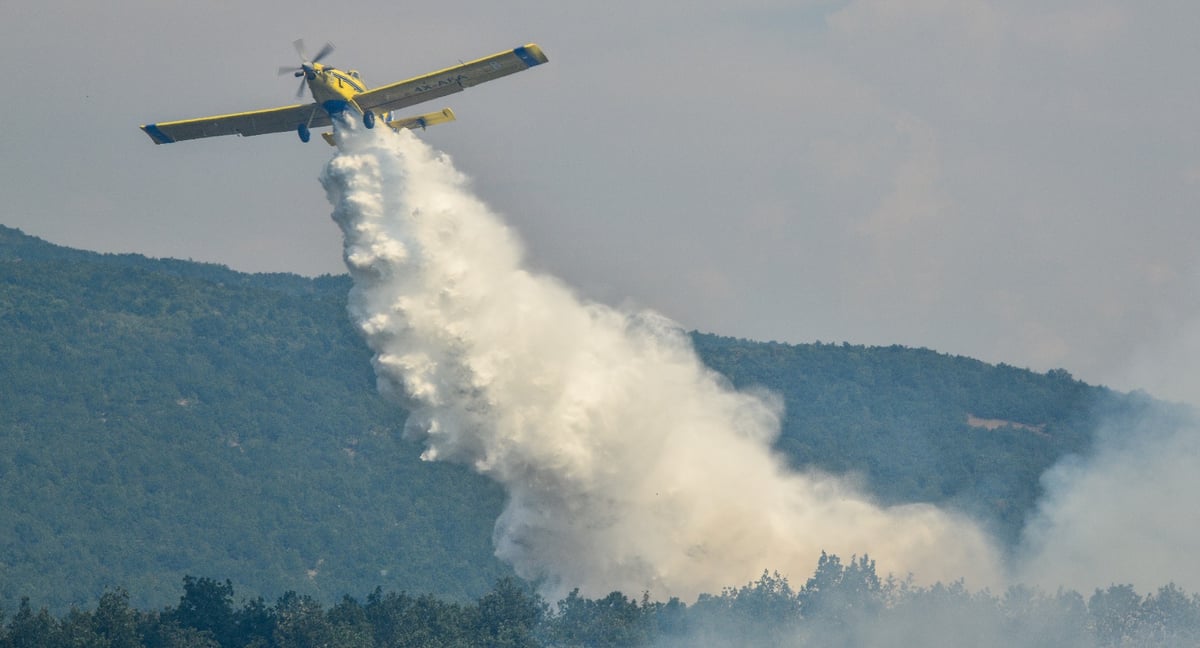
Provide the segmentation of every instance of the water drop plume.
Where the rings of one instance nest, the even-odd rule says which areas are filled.
[[[468,181],[446,157],[407,132],[343,130],[339,150],[321,177],[345,239],[345,260],[354,280],[349,309],[372,349],[380,390],[410,409],[406,433],[424,443],[424,459],[460,462],[499,482],[507,492],[507,503],[494,528],[495,553],[553,597],[575,587],[596,597],[615,591],[687,598],[751,580],[768,568],[803,579],[822,550],[845,555],[869,553],[882,570],[916,574],[919,580],[967,578],[970,585],[994,585],[999,570],[987,538],[973,524],[928,505],[879,508],[842,478],[791,471],[770,448],[780,429],[781,403],[770,395],[738,391],[700,362],[686,334],[674,323],[649,311],[629,312],[582,300],[558,280],[526,269],[516,234],[471,192]]]

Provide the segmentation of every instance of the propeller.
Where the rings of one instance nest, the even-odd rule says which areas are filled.
[[[320,49],[316,55],[310,59],[307,54],[303,39],[297,39],[293,44],[302,62],[299,67],[281,66],[278,72],[280,76],[291,73],[296,77],[302,79],[296,95],[298,97],[303,96],[305,85],[305,78],[310,79],[315,78],[316,71],[313,65],[319,62],[335,50],[334,44],[328,42]]]

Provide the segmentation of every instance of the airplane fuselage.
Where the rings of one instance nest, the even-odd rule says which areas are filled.
[[[367,91],[366,87],[357,71],[344,71],[315,62],[310,68],[297,73],[304,76],[314,100],[333,118],[351,108],[360,115],[364,112],[354,100],[354,96]]]
[[[373,128],[377,116],[368,110],[364,110],[355,100],[356,96],[366,92],[367,87],[356,70],[345,71],[319,63],[311,63],[303,66],[301,70],[296,72],[296,76],[303,77],[317,106],[328,114],[331,120],[348,117],[348,113],[361,118],[364,125],[368,128]],[[311,137],[308,124],[301,124],[297,129],[301,140],[307,142]],[[377,115],[386,123],[391,117],[390,112]]]

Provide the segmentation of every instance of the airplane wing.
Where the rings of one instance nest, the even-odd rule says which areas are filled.
[[[311,128],[327,127],[331,122],[326,112],[315,103],[262,110],[143,125],[142,130],[148,134],[156,144],[170,143],[185,140],[234,134],[248,136],[295,130],[302,124],[306,124]]]
[[[370,110],[378,112],[401,109],[440,97],[547,62],[547,58],[537,44],[528,44],[520,47],[418,77],[372,89],[355,96],[354,100],[362,110]]]

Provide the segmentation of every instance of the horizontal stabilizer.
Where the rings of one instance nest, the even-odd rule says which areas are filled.
[[[435,125],[457,120],[451,108],[445,108],[440,111],[421,115],[387,121],[387,125],[396,130],[405,128],[412,129],[419,128],[423,129],[431,125]],[[324,140],[331,145],[335,145],[335,140],[332,132],[322,133]]]
[[[398,130],[404,128],[414,129],[419,128],[423,129],[429,126],[454,121],[456,118],[453,112],[450,108],[445,108],[440,111],[421,115],[393,120],[387,122],[388,126]]]

